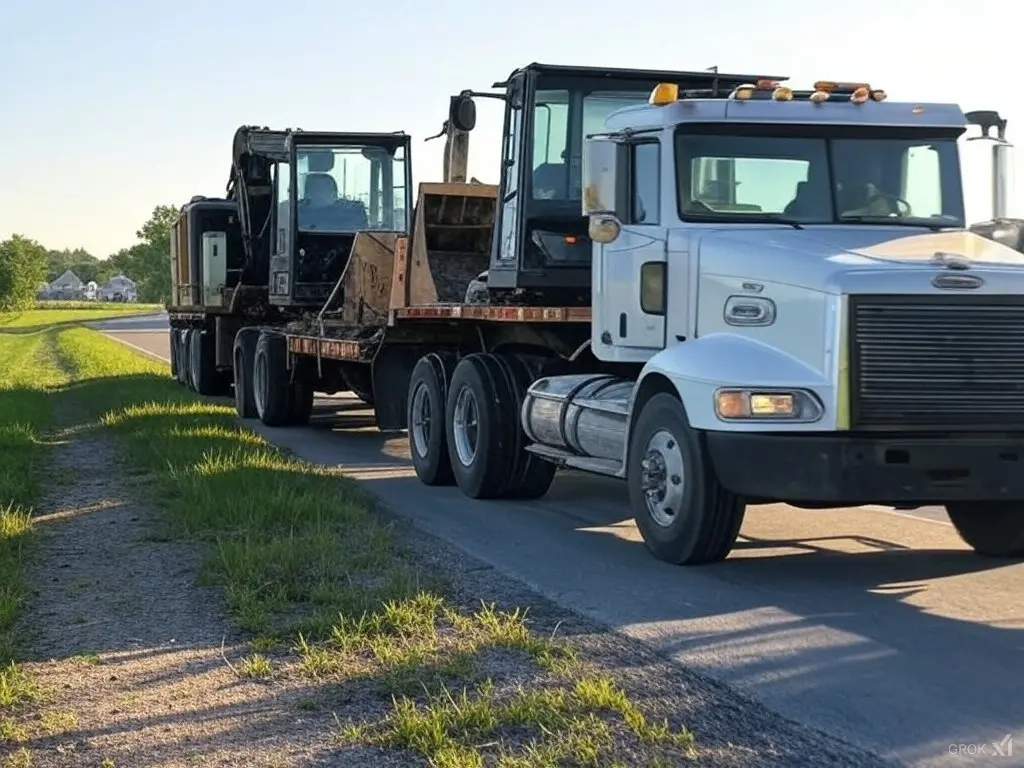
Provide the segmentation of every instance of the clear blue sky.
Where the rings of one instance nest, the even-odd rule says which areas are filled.
[[[1020,44],[1011,42],[1015,16],[1010,0],[920,4],[906,0],[867,0],[834,9],[810,0],[736,0],[708,5],[667,0],[641,2],[522,0],[496,4],[455,0],[371,2],[192,0],[164,3],[117,0],[38,0],[32,3],[4,3],[0,19],[0,239],[18,231],[54,248],[82,246],[101,257],[135,242],[134,233],[156,204],[181,204],[194,194],[221,195],[227,178],[232,134],[240,123],[325,130],[404,130],[412,134],[415,181],[439,179],[441,141],[423,144],[422,139],[438,131],[447,111],[447,96],[464,88],[482,89],[528,62],[690,69],[719,65],[722,69],[788,75],[803,86],[817,79],[868,80],[895,99],[958,102],[966,109],[997,108],[1010,120],[1009,133],[1024,138],[1024,99],[1004,88],[1024,72]],[[482,103],[471,149],[470,172],[484,181],[496,182],[500,106]],[[1024,146],[1017,158],[1018,193],[1011,200],[1011,211],[1024,217]],[[985,177],[972,172],[967,187],[983,191]]]

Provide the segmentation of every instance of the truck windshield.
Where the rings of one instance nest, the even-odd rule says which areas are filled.
[[[318,146],[296,147],[296,201],[298,230],[305,231],[344,233],[362,230],[407,230],[409,211],[404,148],[398,147],[393,156],[384,147],[364,146]]]
[[[640,90],[537,90],[535,96],[532,157],[532,196],[534,200],[572,201],[578,203],[581,196],[581,163],[583,135],[603,131],[606,116],[625,107],[647,103],[653,84],[644,84]]]
[[[679,213],[683,220],[755,221],[780,218],[806,224],[855,223],[937,227],[964,227],[964,209],[956,138],[844,138],[679,133],[676,152]]]

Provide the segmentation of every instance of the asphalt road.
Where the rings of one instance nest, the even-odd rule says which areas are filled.
[[[254,422],[248,425],[309,460],[342,467],[368,484],[382,500],[423,528],[564,605],[647,643],[678,662],[728,684],[783,715],[884,755],[917,765],[1024,765],[1024,564],[985,560],[967,551],[939,508],[901,514],[875,507],[806,512],[780,504],[750,508],[736,550],[726,563],[700,568],[675,568],[649,557],[629,516],[624,486],[619,482],[569,472],[560,476],[545,499],[529,503],[472,501],[453,488],[426,489],[414,478],[405,435],[382,435],[372,427],[372,414],[360,402],[344,398],[319,398],[312,425],[301,429],[271,429]],[[165,359],[169,352],[165,317],[125,318],[97,326],[119,340]],[[992,745],[1010,734],[1019,741],[1016,753],[1000,757]]]

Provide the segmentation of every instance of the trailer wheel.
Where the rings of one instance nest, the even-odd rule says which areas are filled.
[[[188,379],[190,375],[188,367],[188,337],[189,331],[179,329],[174,332],[174,337],[178,350],[178,383],[190,389],[191,385]]]
[[[288,424],[292,426],[303,426],[308,424],[312,413],[315,394],[312,384],[301,377],[297,377],[290,385],[288,397],[289,410],[288,415]]]
[[[257,414],[262,423],[268,426],[285,426],[289,421],[289,385],[287,365],[287,352],[284,338],[277,334],[261,332],[256,345],[253,369],[253,386],[254,398]]]
[[[191,391],[196,392],[196,367],[193,360],[193,351],[199,343],[199,330],[194,328],[190,328],[184,332],[184,343],[181,345],[185,351],[182,360],[184,365],[185,373],[185,385]]]
[[[176,330],[172,328],[168,332],[169,339],[170,373],[172,378],[178,379],[179,358],[178,349],[178,335]]]
[[[453,473],[457,484],[464,494],[472,498],[486,499],[503,497],[513,481],[518,416],[511,384],[500,362],[494,355],[475,353],[462,358],[454,370],[446,408],[446,434]]]
[[[188,360],[191,370],[191,379],[193,388],[199,395],[212,396],[223,394],[222,388],[223,380],[216,368],[215,349],[216,340],[214,334],[210,332],[194,329],[190,343],[190,352]]]
[[[514,415],[514,426],[511,431],[511,436],[514,446],[513,450],[514,464],[506,497],[521,499],[538,499],[545,495],[553,482],[557,469],[555,464],[525,450],[527,439],[520,423],[520,415],[526,392],[534,379],[525,361],[517,355],[495,357],[502,366],[512,389],[512,408]]]
[[[417,476],[424,484],[431,486],[451,485],[454,481],[446,428],[446,402],[448,389],[455,367],[454,357],[449,353],[430,353],[419,360],[413,370],[410,378],[407,421],[410,453]]]
[[[744,500],[720,486],[706,453],[700,433],[690,427],[682,403],[671,394],[655,394],[642,408],[631,439],[627,474],[631,506],[636,523],[649,550],[660,560],[679,565],[695,565],[725,560],[735,543],[745,512]]]
[[[963,540],[978,554],[990,557],[1015,558],[1024,556],[1024,506],[1011,502],[959,502],[945,505],[952,523]]]
[[[254,358],[260,331],[255,328],[242,328],[237,332],[233,345],[233,377],[236,414],[241,419],[255,418],[258,416],[254,399],[253,380]]]

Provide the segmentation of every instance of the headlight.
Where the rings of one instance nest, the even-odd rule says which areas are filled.
[[[754,390],[723,388],[715,392],[715,411],[720,419],[732,421],[739,420],[777,420],[811,422],[819,420],[824,415],[824,408],[814,393],[804,390]]]

